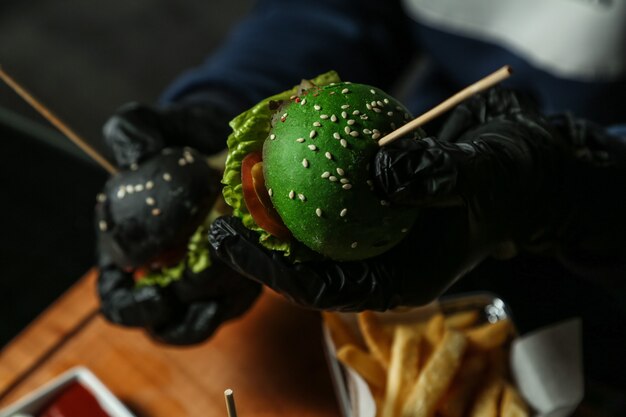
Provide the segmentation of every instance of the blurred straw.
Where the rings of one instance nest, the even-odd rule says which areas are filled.
[[[228,389],[224,391],[224,392],[225,399],[228,417],[237,417],[236,407],[235,405],[234,394],[232,389]]]

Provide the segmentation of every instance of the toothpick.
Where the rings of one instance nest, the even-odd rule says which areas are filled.
[[[459,104],[471,96],[477,93],[493,86],[510,76],[512,72],[512,68],[507,65],[462,90],[425,113],[385,136],[378,141],[379,146],[384,146],[401,137],[415,130],[422,125],[446,112]]]
[[[112,175],[118,172],[117,168],[113,166],[110,162],[101,155],[82,138],[77,134],[66,124],[55,115],[45,106],[41,102],[36,99],[0,67],[0,78],[32,107],[54,126],[102,167]]]
[[[237,417],[237,415],[234,398],[234,394],[232,389],[228,389],[224,391],[224,393],[228,415],[228,417]]]

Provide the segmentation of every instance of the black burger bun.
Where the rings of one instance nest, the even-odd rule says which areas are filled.
[[[110,178],[106,184],[102,193],[98,195],[96,209],[96,226],[99,231],[100,252],[107,254],[118,267],[129,269],[145,265],[161,254],[185,247],[189,238],[206,217],[221,191],[220,182],[221,174],[208,166],[206,159],[202,154],[190,148],[166,148],[134,169],[123,171]]]

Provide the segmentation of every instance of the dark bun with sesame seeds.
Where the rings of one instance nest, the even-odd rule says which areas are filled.
[[[124,171],[114,176],[106,183],[103,193],[99,195],[96,210],[96,224],[99,229],[99,240],[100,250],[108,254],[119,268],[132,268],[139,267],[151,262],[155,256],[168,251],[185,248],[190,237],[206,217],[220,192],[219,182],[220,174],[208,166],[205,157],[193,149],[166,148],[161,153],[142,163],[136,170]]]
[[[394,98],[377,88],[361,84],[336,83],[322,87],[314,86],[286,103],[279,109],[263,148],[263,171],[265,184],[273,206],[294,238],[316,252],[334,260],[346,261],[363,259],[381,254],[396,245],[412,225],[417,215],[414,209],[390,205],[379,197],[373,188],[370,165],[378,149],[377,139],[401,126],[411,119],[408,110]]]

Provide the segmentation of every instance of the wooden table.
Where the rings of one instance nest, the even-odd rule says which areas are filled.
[[[242,318],[222,326],[212,339],[199,346],[180,348],[161,345],[152,341],[141,331],[113,326],[96,313],[98,305],[95,289],[96,274],[92,270],[26,329],[0,353],[0,408],[4,407],[68,369],[77,365],[87,366],[139,417],[225,416],[223,392],[227,387],[235,390],[239,416],[309,416],[322,417],[339,415],[322,348],[319,315],[293,306],[273,293],[265,292],[251,310]]]

